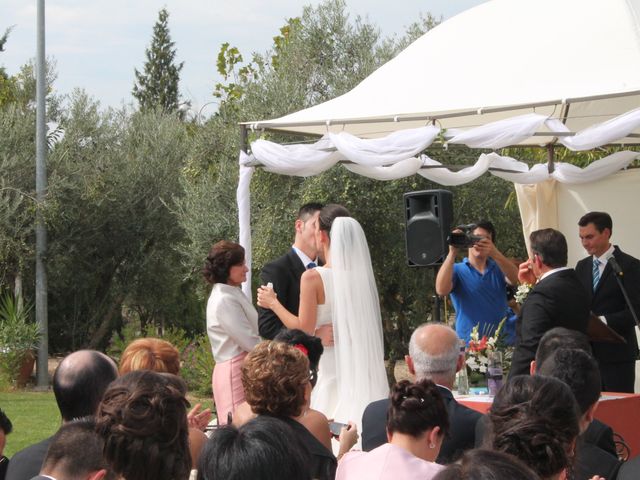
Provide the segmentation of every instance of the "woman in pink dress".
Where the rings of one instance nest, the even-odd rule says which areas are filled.
[[[401,381],[393,387],[387,417],[387,443],[369,452],[350,452],[344,455],[338,466],[336,480],[358,479],[381,480],[430,480],[444,467],[435,463],[444,437],[449,427],[448,415],[437,387],[430,380],[422,380],[413,384],[407,381]]]
[[[206,313],[208,334],[215,363],[212,379],[213,395],[219,424],[226,424],[229,413],[244,401],[245,397],[241,379],[241,369],[244,358],[260,340],[258,332],[258,313],[249,300],[238,287],[246,280],[247,269],[244,250],[239,244],[227,241],[221,241],[213,245],[207,257],[203,272],[205,279],[213,286],[208,300]]]

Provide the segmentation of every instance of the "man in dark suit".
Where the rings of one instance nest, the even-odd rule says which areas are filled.
[[[535,284],[522,306],[520,314],[516,322],[516,342],[509,377],[529,374],[531,361],[534,360],[539,341],[548,330],[559,326],[586,333],[589,316],[589,296],[573,269],[567,267],[567,244],[563,233],[553,229],[543,229],[532,232],[530,236],[530,246],[532,258],[519,266],[519,279],[521,283]]]
[[[114,362],[103,353],[91,350],[82,350],[72,353],[64,358],[55,371],[53,379],[53,389],[57,404],[61,414],[63,423],[71,422],[75,419],[94,415],[107,387],[117,376],[117,368]],[[39,473],[48,449],[54,437],[50,437],[16,453],[11,459],[7,472],[6,480],[29,480]]]
[[[466,450],[474,447],[475,435],[475,426],[481,414],[457,402],[453,397],[452,390],[456,373],[465,366],[465,357],[460,348],[460,340],[453,329],[443,324],[425,324],[415,330],[410,340],[409,355],[405,357],[409,371],[418,380],[429,379],[436,383],[441,394],[448,413],[450,428],[443,441],[440,452],[436,460],[438,463],[445,464],[455,461]],[[362,423],[362,446],[364,451],[369,451],[387,442],[386,429],[386,415],[389,404],[388,398],[369,403],[363,414]]]
[[[278,298],[285,308],[294,315],[298,315],[300,291],[300,279],[305,269],[317,267],[317,249],[315,237],[315,224],[322,206],[318,203],[308,203],[301,207],[295,222],[295,237],[293,246],[286,254],[267,264],[263,268],[260,275],[261,285],[272,284]],[[263,338],[272,339],[285,327],[272,310],[259,307],[259,333]]]
[[[626,340],[626,344],[616,344],[600,342],[593,342],[593,352],[601,370],[603,391],[633,393],[635,380],[635,363],[638,356],[638,347],[635,329],[635,321],[616,278],[613,266],[618,266],[622,273],[619,277],[625,288],[636,312],[640,312],[640,261],[624,252],[609,242],[612,232],[612,218],[605,212],[590,212],[583,216],[578,223],[582,245],[590,256],[580,260],[576,266],[576,272],[580,280],[589,293],[591,311],[610,327]],[[612,265],[612,256],[618,265]]]

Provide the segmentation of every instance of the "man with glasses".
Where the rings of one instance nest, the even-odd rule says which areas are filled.
[[[555,327],[564,327],[586,333],[590,313],[589,309],[590,301],[589,295],[573,269],[567,267],[567,243],[563,233],[549,228],[531,232],[530,240],[531,259],[520,265],[518,276],[520,282],[534,285],[523,304],[516,325],[516,342],[509,377],[522,374],[527,375],[530,371],[530,362],[534,360],[539,341],[546,332]]]

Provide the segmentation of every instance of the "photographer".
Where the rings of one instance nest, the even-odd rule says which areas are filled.
[[[450,295],[456,314],[456,332],[460,338],[468,342],[472,328],[478,323],[480,335],[492,335],[500,322],[507,314],[506,284],[517,285],[518,271],[516,265],[506,258],[494,245],[496,233],[492,223],[488,221],[482,221],[475,224],[453,230],[453,245],[449,245],[449,252],[437,275],[436,282],[436,293],[441,296]],[[459,250],[455,245],[468,246],[468,255],[462,262],[454,263]]]

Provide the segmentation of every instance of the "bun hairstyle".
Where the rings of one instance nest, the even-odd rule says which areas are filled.
[[[113,381],[105,393],[96,416],[96,431],[104,440],[104,455],[111,469],[120,476],[129,480],[168,480],[188,478],[191,465],[188,438],[187,409],[189,404],[185,398],[186,386],[180,378],[170,374],[163,374],[145,370],[139,370],[127,374]]]
[[[574,442],[579,433],[579,413],[578,406],[569,387],[559,380],[548,377],[523,375],[515,377],[503,386],[496,396],[488,415],[491,426],[491,448],[514,455],[545,479],[556,475],[566,468],[571,469],[573,462],[573,448]]]
[[[209,284],[222,283],[226,283],[228,279],[230,268],[235,265],[239,265],[243,263],[245,259],[245,252],[242,246],[233,242],[222,240],[213,245],[206,259],[202,272],[205,279]]]
[[[449,424],[448,415],[438,388],[432,381],[424,379],[415,383],[405,380],[397,383],[392,389],[389,408],[387,412],[387,432],[392,433],[397,432],[417,437],[437,426],[443,435],[449,430]]]
[[[333,222],[335,218],[342,217],[351,217],[350,212],[344,207],[340,205],[336,204],[329,204],[321,209],[318,220],[319,229],[328,233],[330,233]]]

